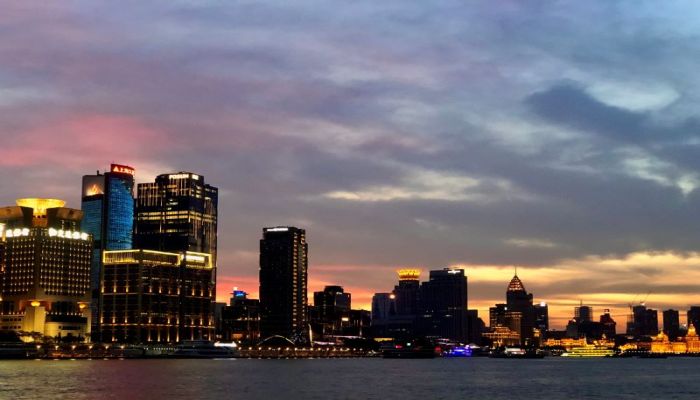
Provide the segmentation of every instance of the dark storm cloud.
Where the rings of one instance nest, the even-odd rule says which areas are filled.
[[[697,108],[700,90],[696,75],[697,31],[687,3],[669,3],[663,11],[653,2],[520,3],[406,2],[401,1],[333,3],[320,1],[208,3],[191,2],[34,4],[27,2],[8,4],[0,15],[0,200],[7,204],[20,195],[63,196],[76,206],[80,176],[113,161],[134,164],[142,181],[158,173],[192,169],[221,189],[221,275],[248,281],[257,274],[256,255],[261,226],[297,223],[310,231],[312,281],[328,283],[331,279],[369,291],[388,290],[393,284],[395,266],[442,267],[455,264],[505,266],[519,264],[541,269],[591,257],[623,258],[630,253],[652,251],[684,255],[697,250],[699,197]],[[562,283],[557,289],[543,281],[531,284],[547,295],[576,294],[577,284]],[[503,285],[485,282],[473,291],[483,298],[502,297]],[[579,290],[602,291],[610,288],[591,280],[578,285]]]

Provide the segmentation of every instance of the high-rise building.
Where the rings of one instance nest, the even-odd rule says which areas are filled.
[[[542,334],[549,330],[548,306],[545,302],[541,302],[541,303],[534,305],[535,319],[535,328],[539,330]]]
[[[605,309],[603,314],[600,317],[599,321],[602,327],[602,333],[609,339],[615,338],[616,332],[616,322],[612,317],[609,309]]]
[[[688,329],[689,329],[691,325],[695,327],[696,330],[700,329],[700,306],[690,306],[690,307],[687,312],[687,321]]]
[[[182,267],[180,284],[184,285],[180,290],[185,292],[191,287],[201,288],[211,296],[208,302],[211,308],[209,317],[200,318],[200,300],[196,297],[181,306],[182,318],[187,319],[186,314],[192,314],[192,321],[204,319],[208,322],[214,320],[214,304],[216,296],[218,195],[218,189],[205,183],[204,178],[200,175],[188,172],[171,173],[156,176],[155,182],[138,184],[135,214],[134,248],[182,254],[204,254],[211,269],[201,270],[199,274],[196,269]],[[209,328],[186,328],[191,322],[181,321],[179,339],[184,340],[191,338],[200,339],[199,335],[210,336]]]
[[[343,323],[343,319],[348,320],[351,307],[351,294],[345,292],[341,286],[326,286],[323,291],[314,292],[314,305],[316,317],[312,324],[314,331],[322,336],[331,335],[342,334]]]
[[[396,314],[395,309],[395,295],[392,293],[375,293],[372,298],[371,321],[371,325],[372,335],[375,337],[389,337],[390,318]]]
[[[98,172],[94,175],[84,175],[82,181],[82,199],[81,208],[84,214],[82,224],[83,230],[93,236],[93,250],[91,272],[91,291],[92,295],[91,306],[93,318],[92,323],[92,330],[93,340],[100,340],[99,335],[100,286],[102,267],[102,253],[106,250],[120,250],[131,249],[133,244],[134,202],[133,190],[134,186],[134,169],[126,165],[111,164],[109,172],[102,174]]]
[[[420,285],[419,281],[420,275],[420,270],[416,269],[401,269],[397,271],[399,278],[399,283],[395,287],[393,292],[395,296],[396,312],[399,315],[417,315],[419,302],[419,289]]]
[[[186,251],[211,254],[213,264],[216,268],[217,239],[218,189],[205,183],[204,178],[200,175],[187,172],[159,175],[153,183],[141,183],[137,185],[136,214],[134,242],[135,248],[172,252],[182,252]]]
[[[521,343],[524,345],[530,345],[534,336],[535,320],[535,313],[533,305],[533,295],[527,292],[522,282],[516,273],[507,287],[506,296],[506,304],[508,312],[517,312],[521,314],[520,331]]]
[[[213,305],[213,261],[207,253],[186,252],[179,253],[137,249],[139,250],[104,251],[102,307],[101,314],[102,340],[109,342],[145,343],[156,342],[178,342],[184,340],[206,339],[213,340],[215,335],[215,325],[212,313]]]
[[[432,337],[444,338],[464,342],[469,341],[468,322],[469,318],[467,304],[468,300],[467,285],[467,277],[462,269],[447,269],[430,271],[428,281],[421,284],[420,291],[420,297],[419,330],[422,335]]]
[[[658,334],[658,310],[648,309],[645,305],[641,304],[641,305],[634,306],[632,310],[631,321],[628,322],[627,333],[631,335],[640,336],[650,336]]]
[[[374,293],[372,300],[372,307],[371,316],[373,323],[373,325],[375,321],[387,320],[391,315],[395,314],[395,295],[392,293]]]
[[[679,337],[680,333],[680,327],[679,314],[678,310],[670,309],[663,311],[663,332],[667,335],[670,340],[675,340]]]
[[[593,307],[582,305],[575,307],[574,314],[574,318],[578,323],[585,322],[591,322],[593,319]]]
[[[81,229],[82,211],[64,207],[66,203],[60,199],[18,199],[15,206],[0,208],[0,245],[2,256],[0,263],[1,298],[0,303],[0,328],[39,334],[54,338],[88,339],[90,331],[90,269],[92,249],[92,237]]]
[[[305,230],[294,227],[271,227],[263,229],[263,237],[260,241],[260,296],[261,318],[261,334],[263,338],[275,335],[279,335],[300,343],[308,341],[307,298],[308,250]]]
[[[494,328],[497,326],[507,326],[506,317],[507,307],[505,303],[499,303],[492,307],[489,308],[489,327]]]

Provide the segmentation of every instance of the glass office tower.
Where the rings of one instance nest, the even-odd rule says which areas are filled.
[[[99,340],[100,283],[102,279],[102,255],[105,250],[123,250],[132,248],[134,216],[134,199],[133,195],[134,181],[134,169],[128,166],[111,163],[109,172],[101,174],[83,176],[82,187],[82,193],[83,229],[93,237],[93,245],[91,275],[91,281],[92,299],[91,306],[93,310],[93,340]]]

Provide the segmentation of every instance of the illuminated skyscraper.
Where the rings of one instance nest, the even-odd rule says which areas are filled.
[[[180,172],[173,174],[165,174],[157,176],[154,183],[141,183],[137,185],[136,214],[134,244],[135,248],[174,252],[190,251],[211,254],[213,263],[216,268],[217,237],[218,189],[205,183],[203,176],[187,172]]]
[[[65,202],[54,199],[19,199],[16,206],[0,208],[0,240],[3,256],[0,260],[1,295],[0,308],[0,329],[37,333],[51,337],[80,337],[86,339],[90,331],[90,270],[92,247],[92,238],[88,233],[80,231],[83,211],[64,207]]]
[[[307,299],[308,247],[306,240],[305,230],[293,227],[273,227],[263,229],[263,237],[260,242],[260,295],[261,317],[261,334],[263,338],[275,335],[283,336],[291,339],[296,342],[308,342]]]
[[[134,248],[183,254],[188,253],[206,254],[211,270],[198,270],[184,267],[180,268],[181,278],[178,284],[183,295],[180,311],[184,321],[180,323],[180,340],[190,339],[209,338],[207,329],[197,327],[197,321],[213,321],[216,282],[218,189],[205,183],[204,178],[200,175],[187,172],[158,175],[153,183],[137,184],[136,214],[134,240]],[[209,293],[210,316],[204,318],[199,318],[202,305],[197,293]],[[190,299],[187,293],[191,292],[190,288],[196,288]]]
[[[102,253],[106,250],[122,250],[132,248],[132,241],[134,218],[134,199],[133,195],[134,181],[134,169],[125,165],[111,164],[109,172],[101,174],[83,176],[82,187],[82,193],[83,229],[93,237],[93,249],[91,273],[91,286],[92,298],[91,305],[94,317],[92,331],[94,340],[99,340],[99,300],[102,265]]]
[[[530,344],[534,335],[535,321],[535,310],[533,304],[533,295],[527,292],[522,282],[516,273],[507,287],[506,298],[506,307],[509,312],[520,313],[520,318],[519,331],[521,339],[521,343],[525,345]]]

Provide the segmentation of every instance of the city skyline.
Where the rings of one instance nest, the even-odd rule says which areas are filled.
[[[159,174],[184,170],[199,173],[219,188],[218,299],[224,302],[235,285],[257,299],[259,230],[266,226],[296,226],[307,230],[309,246],[309,295],[329,285],[343,285],[357,307],[369,309],[372,293],[389,291],[397,283],[395,269],[421,268],[425,280],[430,270],[463,266],[469,279],[470,306],[485,320],[490,306],[500,302],[515,267],[536,302],[547,301],[553,328],[562,329],[580,301],[594,307],[595,317],[608,307],[620,325],[629,305],[645,299],[651,308],[684,310],[700,301],[695,281],[700,278],[699,171],[697,164],[695,38],[694,3],[668,3],[663,11],[651,3],[627,2],[529,6],[515,2],[467,5],[449,1],[437,6],[388,1],[380,6],[359,2],[335,7],[305,1],[286,6],[266,2],[244,5],[138,4],[126,10],[121,7],[7,4],[0,18],[5,40],[0,47],[0,139],[0,204],[13,204],[16,197],[64,198],[72,208],[80,208],[80,177],[115,163],[133,166],[137,183],[151,182]]]

